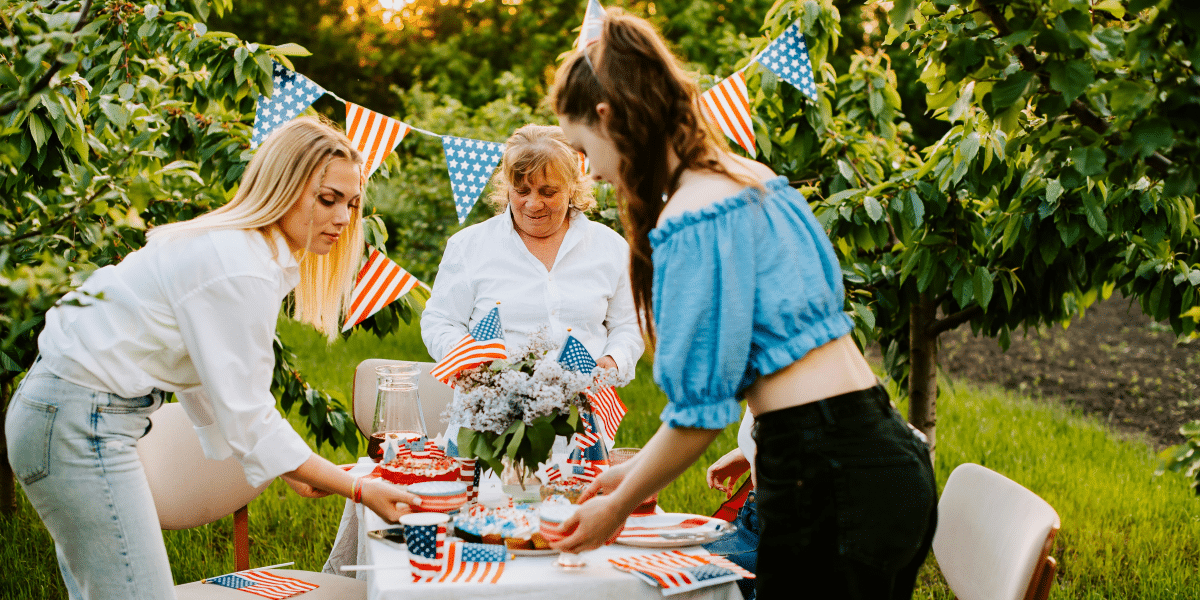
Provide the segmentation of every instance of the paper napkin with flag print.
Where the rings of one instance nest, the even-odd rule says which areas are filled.
[[[756,59],[760,63],[800,90],[813,100],[817,100],[816,84],[805,39],[799,28],[799,21],[787,28],[783,34],[769,44]]]
[[[347,135],[358,150],[363,153],[365,160],[363,171],[365,177],[370,177],[405,136],[411,128],[406,124],[347,101],[346,105],[347,115]]]
[[[493,307],[488,314],[431,369],[430,375],[454,388],[455,376],[462,371],[495,360],[502,360],[507,358],[498,307]]]
[[[746,578],[755,578],[753,574],[724,557],[708,554],[687,554],[680,551],[668,551],[655,554],[610,558],[609,562],[617,569],[633,574],[647,583],[661,588],[664,596],[667,596]]]
[[[411,291],[420,281],[387,257],[384,253],[373,247],[367,260],[358,274],[349,309],[343,329],[345,332],[372,315],[391,302]]]
[[[490,178],[503,153],[504,145],[498,143],[443,135],[442,140],[457,214],[460,223],[464,222]]]
[[[611,444],[615,442],[615,434],[627,410],[612,386],[605,386],[601,388],[589,389],[587,393],[593,408],[593,413],[600,418],[600,426],[592,428]],[[583,373],[590,373],[597,367],[597,363],[582,343],[573,336],[568,336],[560,353],[559,362],[566,368]]]
[[[703,113],[752,157],[755,156],[755,139],[744,72],[738,71],[701,95],[701,108]]]
[[[251,140],[251,147],[255,148],[264,141],[269,134],[292,119],[326,93],[324,89],[304,76],[288,69],[277,62],[273,62],[273,90],[270,97],[259,96],[256,106],[256,113]]]
[[[250,570],[220,576],[213,578],[205,579],[203,583],[214,584],[246,592],[267,598],[276,599],[285,599],[318,588],[317,584],[290,577],[274,574],[264,570]]]

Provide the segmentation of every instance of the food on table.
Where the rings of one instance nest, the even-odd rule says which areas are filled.
[[[538,520],[536,512],[532,509],[524,507],[508,507],[488,508],[474,503],[456,518],[454,524],[457,535],[466,541],[490,544],[504,544],[510,549],[534,550],[533,549],[548,549],[548,544],[538,531]]]
[[[387,481],[403,485],[426,481],[458,481],[460,474],[460,462],[453,458],[442,456],[420,457],[409,455],[401,455],[388,462],[382,463],[376,468],[380,476]]]
[[[591,482],[586,480],[573,478],[574,479],[560,480],[541,485],[540,492],[543,501],[553,496],[559,496],[564,498],[572,504],[578,503],[578,499],[585,489],[589,486]]]

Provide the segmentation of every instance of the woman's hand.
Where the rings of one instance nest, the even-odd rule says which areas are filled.
[[[750,467],[750,463],[739,448],[735,448],[710,465],[706,473],[707,482],[710,488],[726,492],[727,499],[731,497],[735,491],[733,486],[737,481]]]
[[[617,369],[618,367],[614,359],[610,355],[605,355],[596,361],[598,367],[602,368],[611,369]]]
[[[615,541],[623,529],[629,511],[616,506],[612,497],[600,496],[583,503],[575,513],[562,523],[561,529],[573,533],[558,542],[551,544],[552,548],[565,552],[576,553],[584,552]]]
[[[378,480],[364,480],[362,482],[362,503],[386,521],[390,523],[396,523],[405,514],[414,512],[412,506],[419,506],[421,502],[420,498],[391,484]]]
[[[618,487],[633,463],[634,459],[631,460],[603,471],[581,494],[577,502],[581,504],[595,496],[610,493]]]
[[[316,488],[308,484],[298,480],[285,474],[279,476],[292,490],[302,497],[309,498],[320,498],[328,496],[332,492]]]

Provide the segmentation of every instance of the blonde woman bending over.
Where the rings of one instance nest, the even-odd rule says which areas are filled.
[[[39,356],[15,392],[4,424],[10,461],[23,489],[54,539],[62,575],[72,599],[174,599],[172,576],[150,489],[136,453],[136,444],[149,428],[149,417],[170,393],[175,392],[198,432],[205,454],[214,460],[236,455],[254,487],[281,476],[300,494],[313,498],[333,492],[359,501],[393,522],[419,500],[383,483],[357,480],[311,450],[277,410],[270,388],[274,363],[273,341],[280,305],[294,288],[295,316],[334,336],[361,256],[362,158],[342,132],[314,119],[301,118],[279,129],[255,152],[232,202],[192,220],[158,227],[149,232],[147,245],[117,264],[102,268],[46,314],[46,326],[38,338]]]

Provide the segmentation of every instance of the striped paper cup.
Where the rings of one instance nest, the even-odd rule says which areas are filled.
[[[407,485],[407,491],[421,498],[421,505],[413,507],[417,512],[433,512],[446,513],[457,509],[467,501],[467,484],[457,481],[428,481],[415,483]]]

